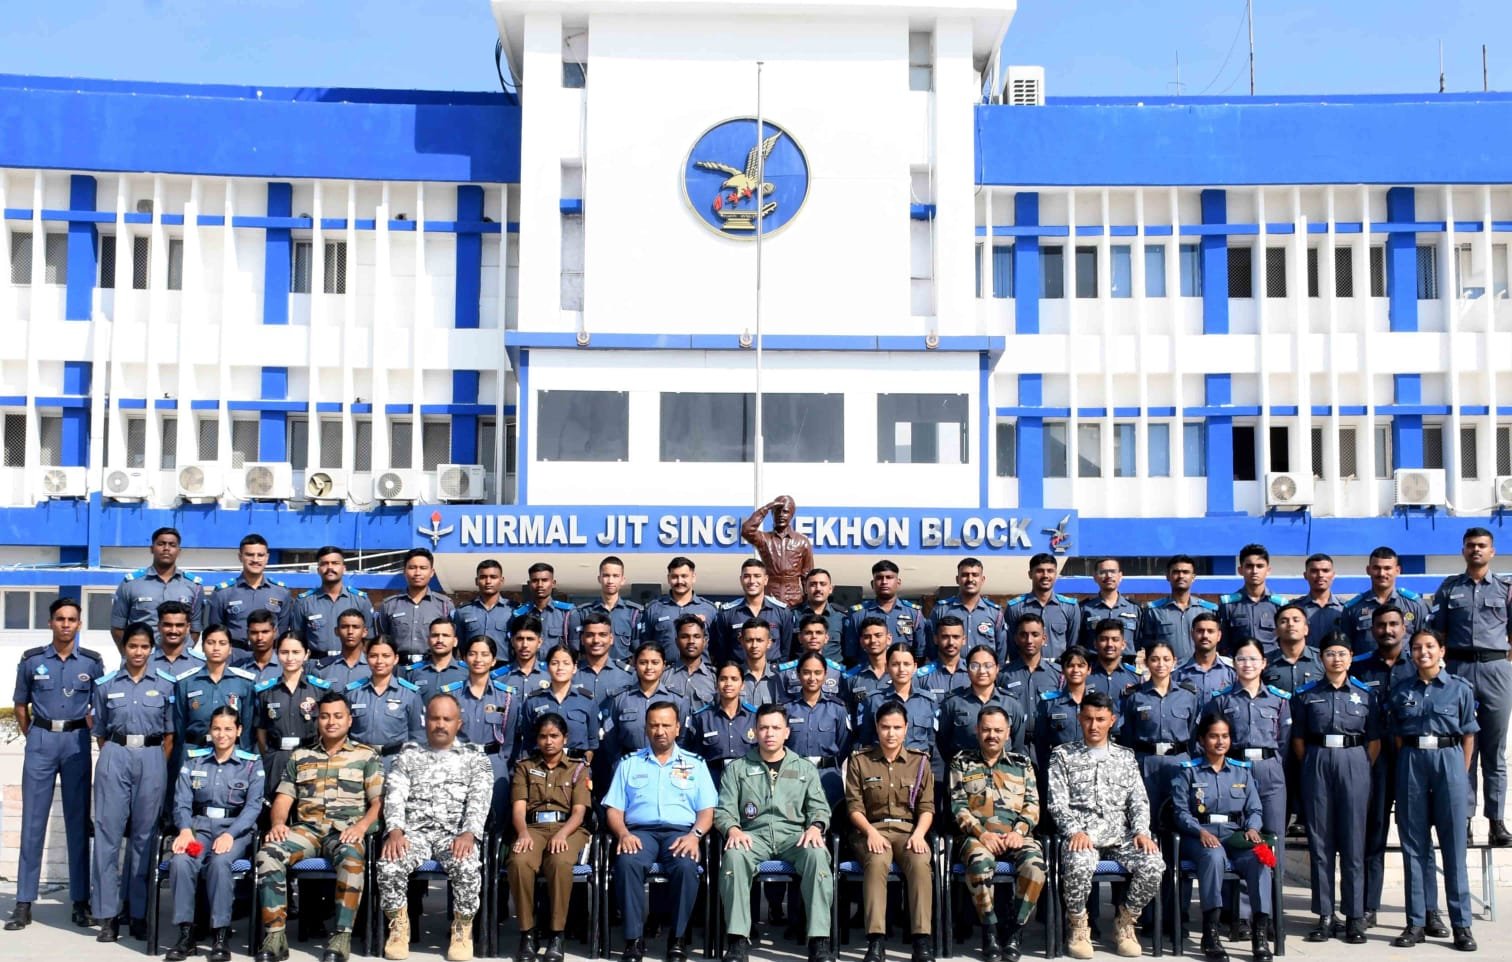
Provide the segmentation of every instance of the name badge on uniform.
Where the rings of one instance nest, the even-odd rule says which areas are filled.
[[[120,699],[125,697],[125,692],[109,692],[106,696],[108,700]]]
[[[542,770],[532,768],[527,771],[529,775],[542,778],[548,778],[548,773]]]
[[[719,732],[715,731],[711,731],[704,734],[703,739],[705,742],[714,741],[719,737]]]

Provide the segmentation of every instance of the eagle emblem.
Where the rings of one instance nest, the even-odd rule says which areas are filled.
[[[690,150],[684,171],[684,187],[690,206],[706,225],[725,237],[749,238],[773,234],[791,220],[805,200],[809,182],[806,158],[789,132],[763,120],[759,132],[755,118],[742,118],[721,123],[707,131]]]

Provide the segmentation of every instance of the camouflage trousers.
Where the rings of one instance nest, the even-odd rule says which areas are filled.
[[[269,933],[284,931],[287,914],[287,867],[309,858],[323,858],[331,861],[335,871],[335,933],[351,933],[362,893],[364,877],[364,844],[348,845],[340,842],[340,833],[334,830],[322,835],[303,825],[290,826],[287,837],[282,842],[268,842],[259,850],[256,861],[258,900],[264,930]]]
[[[1132,838],[1119,845],[1073,852],[1067,844],[1062,846],[1060,884],[1063,901],[1071,912],[1083,913],[1091,891],[1092,879],[1099,861],[1107,860],[1119,863],[1130,875],[1124,900],[1124,909],[1137,915],[1157,893],[1164,870],[1164,860],[1159,852],[1147,853],[1139,851]]]
[[[1012,862],[1015,866],[1017,900],[1015,921],[1019,926],[1027,923],[1034,911],[1047,876],[1047,867],[1042,851],[1032,838],[1027,839],[1021,848],[994,856],[980,841],[969,837],[962,842],[959,857],[964,869],[965,883],[979,919],[989,924],[996,922],[993,879],[997,861]]]
[[[442,831],[415,831],[406,833],[407,847],[403,854],[392,860],[380,858],[377,864],[377,883],[381,907],[386,914],[406,907],[409,876],[428,861],[435,861],[446,874],[450,884],[456,916],[473,918],[478,911],[482,878],[480,860],[482,841],[476,841],[467,857],[460,860],[453,857],[451,847],[457,833]]]

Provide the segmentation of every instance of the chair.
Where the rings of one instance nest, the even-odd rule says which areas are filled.
[[[1272,871],[1272,883],[1273,917],[1276,932],[1274,952],[1278,956],[1285,956],[1285,928],[1282,907],[1285,862],[1284,841],[1279,840],[1276,851],[1277,865]],[[1180,834],[1173,831],[1167,840],[1174,858],[1173,887],[1179,898],[1183,890],[1183,882],[1195,875],[1197,868],[1195,862],[1179,857]],[[1177,904],[1172,923],[1172,935],[1175,955],[1183,956],[1185,952],[1184,945],[1187,932],[1187,905],[1184,901]],[[1226,859],[1224,881],[1240,879]],[[1160,931],[1160,917],[1156,914],[1156,930]]]
[[[160,840],[159,857],[149,869],[146,912],[147,934],[147,954],[154,956],[160,954],[161,890],[169,881],[173,838],[165,834]],[[260,919],[255,897],[255,876],[252,859],[261,843],[261,835],[254,835],[248,852],[249,858],[236,859],[232,865],[233,885],[245,887],[250,906],[248,914],[248,955],[255,953]]]
[[[716,937],[715,930],[717,912],[718,892],[711,883],[711,879],[717,877],[718,847],[712,841],[712,831],[700,843],[697,896],[704,900],[703,926],[704,930],[703,950],[706,958],[712,959],[723,949],[722,940]],[[599,934],[603,957],[607,957],[612,912],[609,907],[610,891],[614,860],[613,840],[605,834],[602,843],[602,868],[600,875],[601,930]],[[663,871],[661,863],[653,863],[647,875],[647,887],[668,882],[669,878]]]
[[[487,911],[486,898],[488,879],[486,865],[487,853],[485,848],[480,859],[480,870],[483,874],[479,909],[473,921],[473,934],[475,943],[479,946],[485,946],[489,931],[485,919]],[[410,874],[410,882],[449,882],[448,878],[440,862],[429,858]],[[382,911],[369,911],[369,919],[373,930],[371,935],[373,947],[381,947],[385,942],[387,921]],[[418,934],[422,916],[410,918],[412,942]],[[374,954],[380,954],[380,949],[374,948]],[[486,845],[485,841],[479,841],[479,845]],[[483,954],[479,950],[474,954]],[[376,881],[376,873],[372,876]],[[376,859],[374,865],[376,871]]]
[[[1100,860],[1094,870],[1092,881],[1094,886],[1099,883],[1129,883],[1131,876],[1121,863],[1111,860]],[[1157,957],[1164,956],[1163,917],[1163,901],[1158,892],[1151,902],[1153,917],[1152,931],[1157,934],[1153,941],[1152,954]],[[1060,954],[1061,947],[1059,943],[1061,932],[1058,926],[1056,930],[1057,940],[1056,955]]]
[[[606,840],[602,833],[593,833],[573,869],[572,885],[585,884],[589,918],[587,940],[590,958],[605,958],[606,927],[603,921],[605,900],[601,896],[601,881],[605,873],[604,865]],[[500,932],[508,915],[499,911],[500,900],[506,896],[505,884],[509,851],[513,839],[501,832],[490,836],[485,874],[483,922],[485,935],[481,943],[482,953],[494,958],[499,956]],[[537,890],[543,886],[545,880],[537,878]]]
[[[771,859],[758,863],[752,882],[752,893],[757,892],[763,883],[774,882],[782,882],[800,884],[802,877],[793,864],[782,860]],[[712,894],[712,901],[720,903],[716,909],[711,906],[710,913],[718,919],[713,951],[708,953],[710,958],[721,955],[726,947],[726,935],[723,914],[723,907],[716,888]],[[831,943],[833,947],[835,940],[837,923],[832,911],[831,926]]]
[[[1041,924],[1044,941],[1044,956],[1047,960],[1058,953],[1061,909],[1056,882],[1056,873],[1052,867],[1056,862],[1053,839],[1041,837],[1040,841],[1047,867],[1046,880],[1037,903],[1042,916]],[[951,843],[946,843],[940,847],[939,859],[943,909],[944,916],[939,954],[943,959],[955,955],[954,885],[958,882],[964,887],[965,865],[953,859]],[[993,886],[1016,885],[1017,879],[1015,862],[997,861],[991,882]]]
[[[831,940],[838,950],[839,943],[850,943],[850,912],[842,897],[846,890],[845,885],[858,889],[864,878],[862,863],[856,858],[842,860],[842,832],[832,835],[831,844],[832,860],[835,865],[835,892]],[[942,867],[944,863],[946,843],[942,836],[932,835],[930,841],[932,892],[932,939],[937,957],[949,955],[945,947],[947,937],[948,913],[944,906],[946,892]],[[889,866],[887,883],[903,885],[903,878],[895,863]]]
[[[364,839],[364,883],[352,934],[361,938],[363,956],[371,956],[377,954],[375,917],[382,917],[372,907],[378,895],[374,890],[376,883],[376,865],[380,837],[371,833]],[[310,880],[335,880],[336,872],[333,863],[324,857],[305,858],[286,868],[288,885],[292,887]],[[301,942],[307,939],[307,913],[302,911],[298,920],[297,937]],[[303,904],[309,904],[307,900],[302,900]]]

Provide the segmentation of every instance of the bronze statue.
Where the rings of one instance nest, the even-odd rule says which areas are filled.
[[[789,496],[783,495],[754,510],[741,527],[742,538],[754,547],[767,568],[769,578],[768,592],[792,608],[804,602],[803,577],[814,565],[812,545],[808,538],[792,528],[791,522],[795,512],[795,501]],[[763,523],[769,512],[773,520],[772,531],[763,531]]]

